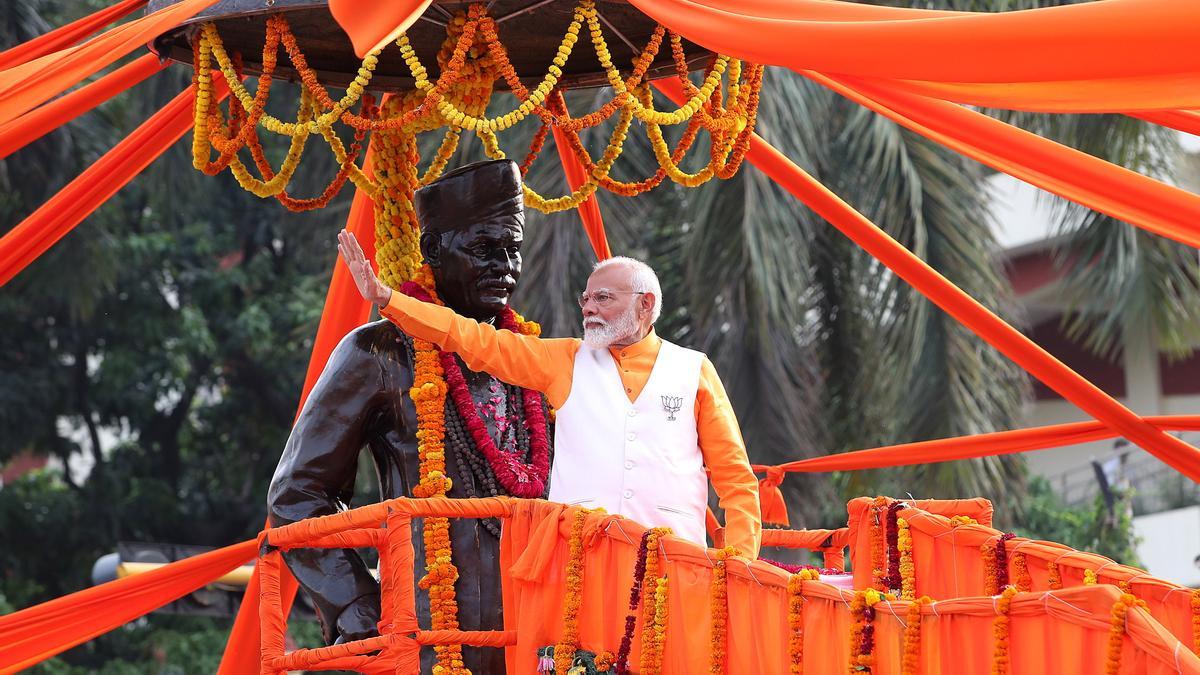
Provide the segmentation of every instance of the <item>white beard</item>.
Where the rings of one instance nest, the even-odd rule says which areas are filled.
[[[611,322],[607,322],[598,317],[585,318],[583,323],[584,331],[584,342],[591,347],[599,349],[607,348],[616,342],[634,336],[638,331],[640,327],[636,314],[636,305],[631,305],[628,311]]]

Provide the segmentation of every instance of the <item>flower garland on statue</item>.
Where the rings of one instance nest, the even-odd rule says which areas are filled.
[[[819,573],[814,569],[803,569],[789,577],[788,585],[789,607],[788,619],[790,632],[789,643],[790,671],[791,675],[803,675],[804,640],[803,611],[805,600],[802,594],[804,581],[819,580]]]
[[[540,394],[534,390],[522,389],[523,406],[529,428],[530,444],[530,462],[520,462],[517,455],[500,450],[487,431],[454,353],[440,351],[435,346],[431,349],[437,352],[448,393],[466,424],[474,442],[494,472],[499,483],[510,495],[521,498],[539,498],[544,496],[550,468],[548,432]],[[423,266],[413,281],[404,284],[401,288],[402,293],[421,300],[441,305],[433,285],[432,272],[427,266]],[[540,327],[535,323],[526,321],[507,306],[498,318],[499,328],[531,336],[540,334]]]
[[[561,639],[554,647],[555,671],[556,675],[567,675],[572,667],[576,651],[579,647],[578,625],[582,600],[582,590],[584,567],[583,535],[587,513],[586,509],[577,509],[574,514],[574,520],[569,545],[569,556],[566,569],[566,582],[563,615],[563,631]]]
[[[992,675],[1005,675],[1009,674],[1010,659],[1009,655],[1010,621],[1009,613],[1011,608],[1011,600],[1018,593],[1015,587],[1007,586],[997,600],[997,614],[993,625],[994,643]]]
[[[727,582],[727,558],[737,555],[736,549],[730,545],[718,551],[714,565],[711,586],[711,648],[710,671],[711,675],[723,675],[725,671],[728,611]]]

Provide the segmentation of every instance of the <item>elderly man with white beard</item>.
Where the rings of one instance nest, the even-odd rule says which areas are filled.
[[[670,527],[675,534],[704,547],[708,489],[707,470],[726,516],[725,541],[747,557],[757,558],[761,532],[757,482],[749,463],[736,418],[714,366],[704,354],[660,339],[653,328],[662,310],[660,283],[650,266],[631,258],[615,257],[597,264],[579,300],[583,316],[584,339],[529,337],[460,316],[451,310],[394,292],[379,281],[352,235],[339,233],[339,248],[361,293],[406,333],[458,354],[471,370],[488,372],[509,384],[541,391],[557,412],[549,500],[605,510],[648,525]]]

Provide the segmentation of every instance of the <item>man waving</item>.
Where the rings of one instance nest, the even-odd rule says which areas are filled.
[[[525,336],[459,316],[450,310],[394,292],[379,281],[354,237],[344,231],[339,234],[339,248],[361,293],[406,333],[457,353],[472,370],[485,371],[510,384],[542,391],[557,413],[549,500],[603,509],[650,526],[668,526],[679,536],[704,546],[708,486],[707,469],[726,516],[726,542],[748,557],[757,558],[761,529],[757,486],[731,404],[713,365],[704,354],[661,340],[652,329],[663,307],[659,280],[649,265],[621,256],[598,263],[579,299],[583,315],[584,338],[545,339]],[[426,262],[435,268],[440,261],[426,254]]]

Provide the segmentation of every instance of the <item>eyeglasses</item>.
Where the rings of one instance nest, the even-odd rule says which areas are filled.
[[[585,292],[580,295],[578,299],[579,307],[585,308],[589,300],[594,300],[599,307],[608,307],[615,299],[615,294],[630,294],[641,295],[647,293],[642,291],[613,291],[602,289],[591,293]]]

